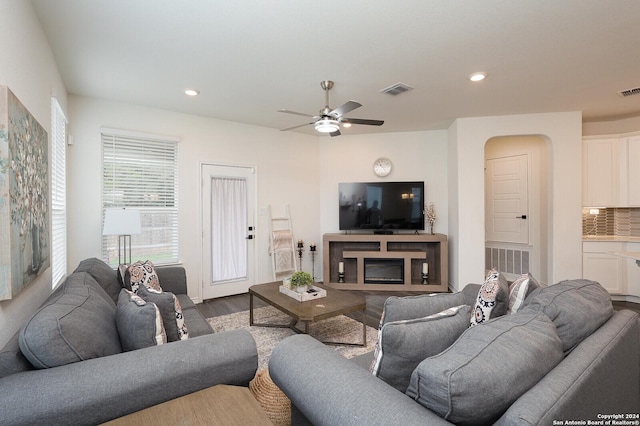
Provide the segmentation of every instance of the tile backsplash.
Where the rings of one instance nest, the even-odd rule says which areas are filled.
[[[588,236],[611,236],[634,237],[640,237],[640,208],[583,208],[582,213],[582,225],[583,235]]]

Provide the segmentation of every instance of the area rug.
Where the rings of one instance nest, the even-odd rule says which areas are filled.
[[[207,320],[215,332],[220,332],[238,329],[244,329],[249,331],[255,339],[258,350],[258,371],[266,368],[271,354],[273,350],[281,340],[296,333],[288,328],[280,328],[253,326],[249,326],[249,310],[232,314],[209,318]],[[360,343],[362,339],[362,323],[346,316],[342,315],[311,324],[309,330],[310,335],[320,341],[331,341]],[[377,330],[367,325],[367,347],[338,345],[327,345],[327,347],[339,353],[346,358],[351,358],[372,351],[377,340]],[[288,325],[291,318],[273,307],[268,306],[254,309],[254,322]],[[297,327],[303,330],[303,324],[299,323]]]

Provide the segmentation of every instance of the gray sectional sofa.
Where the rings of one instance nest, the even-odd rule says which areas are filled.
[[[122,351],[117,341],[116,306],[121,287],[115,271],[96,258],[85,260],[43,304],[31,320],[0,351],[0,425],[28,424],[65,425],[98,424],[218,384],[226,384],[246,386],[255,375],[258,361],[255,341],[247,331],[234,331],[214,334],[210,326],[187,295],[186,274],[182,267],[156,268],[162,290],[174,293],[180,302],[189,335],[188,339],[126,352]],[[59,366],[42,368],[54,364]]]
[[[409,384],[405,393],[363,368],[362,360],[347,360],[307,335],[292,336],[280,343],[271,354],[269,365],[270,376],[291,400],[293,425],[425,425],[466,424],[529,425],[584,424],[588,421],[624,420],[637,421],[640,408],[640,321],[637,314],[627,310],[614,312],[608,294],[596,281],[571,280],[533,291],[526,298],[520,310],[465,329],[448,348],[421,361],[405,382]],[[399,319],[417,318],[434,314],[440,310],[464,304],[472,306],[480,286],[469,284],[461,293],[401,298],[394,298],[393,303],[402,313]],[[423,345],[434,344],[427,336]],[[454,322],[455,315],[446,318]]]

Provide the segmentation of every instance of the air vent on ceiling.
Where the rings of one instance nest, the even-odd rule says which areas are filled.
[[[626,97],[628,96],[640,94],[640,87],[637,87],[629,89],[623,90],[622,90],[618,92],[621,96]]]
[[[380,91],[381,93],[385,93],[390,95],[395,96],[413,89],[414,88],[406,84],[399,82],[397,83],[392,85],[388,87],[381,90]]]

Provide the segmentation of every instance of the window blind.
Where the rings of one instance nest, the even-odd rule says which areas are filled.
[[[175,139],[136,134],[103,129],[101,133],[103,153],[103,186],[102,190],[103,204],[103,221],[105,209],[116,207],[134,208],[140,210],[142,234],[132,236],[132,260],[150,260],[155,264],[178,263],[178,187],[177,152],[178,144]],[[118,236],[103,236],[102,243],[103,259],[112,266],[116,266],[118,262]]]
[[[51,104],[51,219],[52,234],[51,251],[52,283],[52,287],[56,287],[66,275],[67,266],[66,233],[66,130],[67,120],[57,99],[53,96]]]

